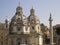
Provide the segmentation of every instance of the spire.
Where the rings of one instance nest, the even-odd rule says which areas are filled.
[[[50,45],[54,45],[53,42],[53,29],[52,22],[53,20],[50,12],[49,24],[50,28],[49,26],[50,30]]]
[[[33,5],[32,8],[33,10]]]
[[[18,0],[18,6],[20,6],[20,0]]]
[[[20,0],[19,2],[19,7],[20,5]]]
[[[52,17],[50,12],[50,19]]]
[[[49,21],[53,21],[51,13],[50,12],[50,16]]]

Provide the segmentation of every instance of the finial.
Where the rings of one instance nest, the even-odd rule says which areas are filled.
[[[30,15],[35,15],[35,11],[33,7],[33,5],[30,11]]]
[[[20,0],[19,2],[19,7],[20,5]]]
[[[50,16],[49,21],[53,21],[51,13],[50,12]]]
[[[33,5],[31,9],[32,10],[34,10]]]
[[[33,5],[31,9],[34,9]]]
[[[33,10],[33,5],[32,8]]]
[[[50,12],[50,16],[51,18],[51,14]]]

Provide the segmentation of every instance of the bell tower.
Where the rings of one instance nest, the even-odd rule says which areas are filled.
[[[30,23],[30,31],[31,35],[30,33],[31,37],[30,40],[31,38],[31,45],[43,45],[43,39],[41,29],[40,24],[40,20],[39,19],[35,14],[35,9],[33,8],[30,9],[30,14],[28,18],[28,22]]]

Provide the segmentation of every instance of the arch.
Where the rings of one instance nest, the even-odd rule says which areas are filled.
[[[21,39],[19,37],[16,41],[16,45],[20,45],[21,43]]]

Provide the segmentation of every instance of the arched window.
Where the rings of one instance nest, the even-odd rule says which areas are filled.
[[[13,40],[11,40],[11,44],[13,45]]]
[[[32,26],[32,29],[34,29],[34,26]]]
[[[21,27],[17,27],[17,30],[20,31],[21,29]]]
[[[18,42],[18,45],[20,45],[20,42]]]
[[[27,40],[25,40],[26,45],[27,44]]]
[[[28,27],[25,27],[26,31],[28,30]]]
[[[17,21],[18,23],[20,20],[20,18],[18,18]]]
[[[20,41],[22,40],[19,38],[16,40],[16,45],[20,45],[22,43]]]

